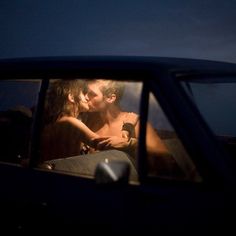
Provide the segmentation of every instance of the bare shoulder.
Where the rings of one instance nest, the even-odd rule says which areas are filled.
[[[58,122],[74,122],[78,121],[78,119],[74,117],[70,116],[64,116],[61,118],[60,119]]]
[[[81,120],[76,119],[78,118],[67,116],[63,117],[57,122],[59,123],[61,122],[62,123],[64,122],[76,127],[80,127],[85,125],[84,124]]]

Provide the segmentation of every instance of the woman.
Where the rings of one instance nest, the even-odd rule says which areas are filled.
[[[84,112],[89,109],[88,105],[83,93],[84,85],[83,81],[75,79],[73,80],[56,80],[51,83],[49,87],[45,103],[45,108],[44,127],[42,137],[42,161],[73,156],[81,154],[82,142],[84,142],[90,146],[94,146],[92,142],[93,139],[99,136],[93,132],[83,123],[79,120],[77,118],[80,112]]]
[[[46,99],[45,108],[44,126],[42,136],[42,149],[41,158],[42,162],[54,159],[63,158],[79,155],[83,152],[83,144],[89,145],[91,147],[95,148],[99,147],[100,150],[105,149],[102,145],[98,144],[108,138],[114,140],[112,144],[109,148],[113,148],[123,150],[128,147],[129,143],[128,141],[129,137],[117,138],[119,137],[101,137],[92,131],[81,121],[77,118],[81,112],[85,112],[89,109],[87,101],[83,93],[85,86],[84,81],[76,79],[70,80],[60,80],[62,79],[51,82],[49,87]],[[99,138],[99,141],[95,142],[93,141]]]

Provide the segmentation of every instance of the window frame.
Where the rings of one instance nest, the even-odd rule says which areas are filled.
[[[231,158],[227,152],[219,145],[217,140],[214,134],[209,126],[199,111],[196,105],[189,95],[185,88],[181,85],[181,81],[190,80],[198,78],[198,80],[203,80],[203,78],[216,79],[216,81],[218,77],[235,77],[236,73],[226,70],[222,70],[218,71],[214,70],[197,70],[199,71],[185,72],[178,71],[170,74],[174,78],[175,84],[184,100],[184,102],[182,105],[184,110],[188,110],[188,114],[192,114],[189,120],[185,119],[185,124],[184,125],[188,126],[193,121],[197,128],[195,128],[195,137],[191,133],[191,129],[187,128],[183,129],[188,132],[184,134],[180,133],[184,144],[190,155],[204,178],[206,182],[225,185],[226,183],[230,183],[230,185],[234,185],[236,180],[235,174],[231,164]],[[192,137],[195,141],[192,144],[196,144],[197,147],[191,147],[191,145],[188,141],[188,137]],[[201,159],[198,158],[199,154],[198,153],[197,146],[201,148],[200,153]]]

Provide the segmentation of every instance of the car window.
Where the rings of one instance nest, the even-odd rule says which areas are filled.
[[[0,161],[11,163],[19,163],[23,160],[29,158],[29,149],[32,125],[35,108],[37,104],[38,96],[39,91],[41,82],[40,80],[1,80],[0,83],[0,137],[1,153],[1,157]]]
[[[195,166],[187,152],[184,147],[180,139],[168,119],[160,105],[152,93],[149,93],[149,106],[148,121],[153,127],[165,146],[169,154],[163,161],[157,159],[159,158],[152,158],[156,160],[151,162],[149,166],[148,172],[149,176],[153,176],[170,179],[183,180],[197,182],[201,182],[202,180]]]
[[[44,118],[44,128],[42,129],[41,144],[41,161],[40,166],[57,171],[61,171],[65,173],[93,177],[97,164],[102,161],[123,160],[128,161],[131,166],[131,176],[132,180],[138,180],[137,172],[138,166],[138,144],[140,117],[140,105],[143,82],[133,82],[128,79],[123,81],[107,80],[111,82],[109,89],[105,90],[103,86],[103,81],[96,85],[94,79],[78,78],[76,79],[68,80],[52,79],[50,81],[45,103]],[[147,157],[147,166],[148,176],[172,179],[195,181],[200,181],[201,179],[195,167],[177,136],[175,132],[152,93],[149,93],[149,106],[146,141]],[[92,141],[94,137],[94,133],[103,138],[109,136],[113,137],[108,143],[101,141],[95,145]],[[90,105],[89,110],[84,111],[80,102],[85,98]],[[116,94],[119,89],[112,90],[114,83],[119,83],[123,88],[122,94]],[[113,139],[115,135],[121,138],[126,137],[128,141],[124,145],[123,141],[117,145],[117,140]],[[114,92],[120,103],[111,106]],[[80,99],[75,103],[77,95]],[[78,109],[82,109],[80,113],[76,113]],[[55,85],[61,87],[55,90]],[[114,149],[119,151],[117,152],[109,151]],[[110,121],[106,123],[105,117]],[[108,108],[106,107],[112,107],[111,112]],[[91,137],[86,137],[88,132]],[[82,95],[77,91],[81,90]],[[74,94],[71,98],[70,93]],[[89,129],[91,131],[83,131]],[[71,83],[70,85],[64,83]],[[114,144],[118,146],[111,146]]]
[[[181,82],[182,85],[185,90],[194,103],[201,114],[219,141],[234,158],[235,160],[236,154],[236,128],[235,124],[236,116],[236,108],[235,104],[236,98],[236,78],[232,77],[223,76],[211,77],[203,76],[198,78],[190,78]]]
[[[99,112],[104,113],[103,107],[108,105],[109,99],[110,88],[103,92],[107,95],[103,95],[97,85],[93,85],[93,80],[84,78],[72,79],[67,80],[57,79],[51,79],[47,90],[44,110],[44,122],[41,139],[41,154],[40,167],[52,169],[52,170],[87,177],[94,177],[96,166],[103,161],[113,161],[120,160],[128,162],[131,167],[131,180],[138,180],[135,159],[135,152],[126,152],[127,145],[123,148],[115,148],[117,151],[111,151],[112,148],[97,149],[91,142],[95,132],[98,137],[111,136],[115,136],[122,138],[123,133],[122,129],[124,122],[129,122],[137,124],[139,116],[139,104],[141,83],[127,82],[121,82],[110,80],[111,86],[117,86],[112,83],[118,83],[121,88],[115,88],[115,92],[119,98],[119,104],[115,105],[121,113],[118,123],[108,128],[104,126],[100,118]],[[88,100],[92,100],[91,111],[83,110],[81,103],[84,98]],[[73,93],[73,100],[68,100],[69,91]],[[80,123],[67,120],[68,117],[77,119]],[[92,133],[92,137],[86,137],[87,133]],[[78,108],[81,112],[75,113]],[[106,102],[104,97],[107,97]]]

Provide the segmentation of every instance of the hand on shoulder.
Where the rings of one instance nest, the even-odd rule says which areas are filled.
[[[122,137],[129,138],[127,139],[134,138],[136,137],[135,132],[135,126],[137,125],[139,118],[138,114],[131,112],[127,112],[127,113],[124,120],[123,119],[122,133]]]
[[[134,125],[135,127],[139,119],[139,115],[133,112],[127,112],[126,117],[125,115],[124,123],[130,123]]]

